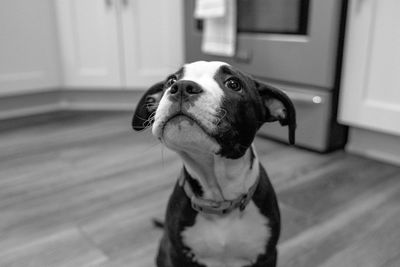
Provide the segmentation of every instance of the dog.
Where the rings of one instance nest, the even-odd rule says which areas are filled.
[[[186,65],[149,89],[139,101],[132,120],[133,129],[138,131],[151,127],[152,133],[164,145],[178,154],[183,162],[183,167],[167,206],[163,236],[160,243],[156,263],[158,267],[271,267],[277,265],[277,244],[280,233],[280,213],[275,192],[265,171],[258,159],[253,143],[256,133],[263,123],[279,121],[281,125],[287,125],[289,130],[289,142],[294,145],[295,139],[296,117],[294,105],[286,94],[280,90],[260,82],[224,62],[197,61]]]

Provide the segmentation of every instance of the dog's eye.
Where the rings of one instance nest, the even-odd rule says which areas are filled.
[[[242,87],[240,82],[236,79],[235,78],[231,78],[226,81],[225,80],[225,85],[226,87],[235,91],[240,91]]]
[[[172,76],[168,78],[166,83],[166,87],[169,87],[173,85],[177,80],[178,79],[174,76]]]

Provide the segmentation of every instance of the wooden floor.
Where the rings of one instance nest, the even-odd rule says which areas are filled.
[[[136,133],[130,130],[131,114],[106,112],[74,113],[69,112],[0,122],[0,266],[72,266],[126,266],[143,267],[154,266],[153,260],[160,232],[152,227],[151,218],[162,217],[166,203],[181,164],[175,155],[162,147],[148,132]],[[316,266],[331,267],[396,267],[400,266],[400,168],[340,152],[323,155],[286,146],[272,141],[257,139],[256,144],[261,160],[268,172],[277,191],[283,218],[283,231],[279,247],[279,266],[312,267]]]

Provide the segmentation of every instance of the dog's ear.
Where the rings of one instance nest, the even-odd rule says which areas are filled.
[[[132,121],[132,126],[134,130],[138,131],[143,130],[147,128],[152,125],[154,118],[154,114],[157,108],[159,102],[163,94],[164,82],[158,82],[149,88],[142,97],[139,102],[134,113]]]
[[[282,126],[288,126],[289,134],[289,143],[294,145],[295,141],[296,117],[295,109],[292,102],[288,96],[282,91],[269,85],[256,81],[255,80],[257,89],[262,99],[265,109],[265,116],[264,121],[267,122],[279,121]]]

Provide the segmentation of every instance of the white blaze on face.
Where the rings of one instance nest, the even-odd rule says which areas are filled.
[[[215,79],[215,75],[219,72],[220,67],[227,64],[223,62],[213,62],[200,61],[189,64],[186,64],[183,69],[183,77],[179,78],[179,82],[185,80],[194,82],[200,85],[203,91],[195,100],[188,105],[185,112],[189,114],[202,124],[202,126],[210,133],[214,133],[217,128],[216,122],[218,121],[217,115],[221,106],[224,93],[222,89]],[[167,88],[159,104],[155,114],[155,119],[152,130],[154,135],[159,138],[162,138],[164,125],[171,115],[170,113],[177,112],[171,108],[175,103],[169,99],[169,94],[170,88]],[[198,130],[197,128],[193,128],[193,130]]]
[[[189,108],[188,112],[192,114],[196,114],[198,119],[213,133],[216,129],[216,125],[212,122],[215,122],[216,116],[221,106],[222,100],[224,93],[222,89],[215,79],[216,74],[222,65],[228,65],[223,62],[211,62],[199,61],[185,66],[185,70],[184,75],[181,80],[189,80],[197,83],[203,88],[204,92],[195,103],[194,105]]]

